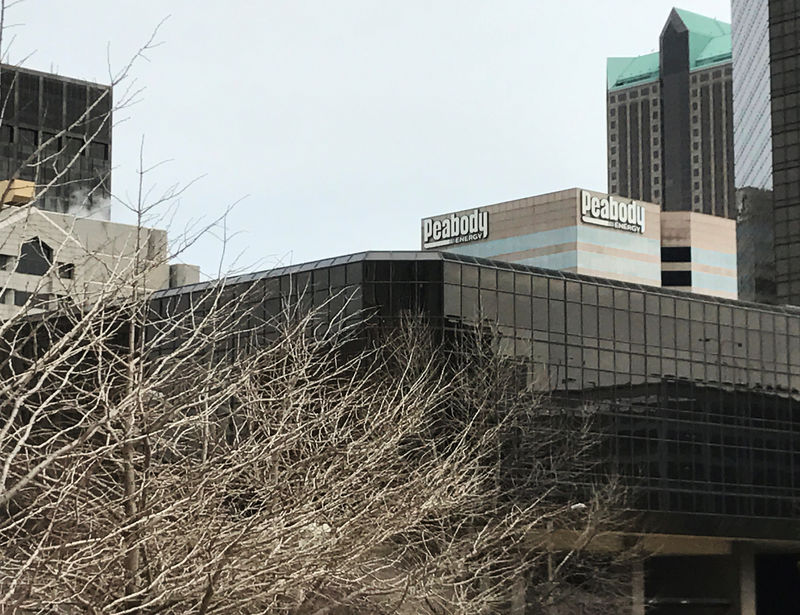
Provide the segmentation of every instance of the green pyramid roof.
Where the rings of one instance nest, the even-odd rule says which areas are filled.
[[[689,31],[690,59],[690,70],[705,68],[712,64],[729,61],[732,54],[731,29],[730,24],[681,9],[672,9],[678,16]]]
[[[673,9],[672,19],[675,13],[689,32],[689,48],[690,71],[704,69],[717,64],[730,62],[732,55],[731,28],[730,24],[681,9]],[[660,53],[653,53],[642,56],[622,58],[607,58],[607,86],[609,90],[625,88],[658,80],[660,69]]]
[[[634,57],[608,58],[607,65],[608,89],[627,87],[636,84],[657,80],[659,76],[659,53],[655,53]]]

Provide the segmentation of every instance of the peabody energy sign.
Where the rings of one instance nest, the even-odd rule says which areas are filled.
[[[461,215],[453,214],[448,217],[440,219],[423,219],[423,248],[425,249],[480,240],[488,237],[488,224],[489,216],[488,212],[476,209],[472,213]]]
[[[645,208],[634,201],[628,202],[617,201],[613,196],[601,198],[594,196],[586,191],[581,191],[581,208],[582,222],[641,234],[645,233]]]

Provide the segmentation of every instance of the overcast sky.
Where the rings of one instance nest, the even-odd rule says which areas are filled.
[[[605,57],[637,55],[657,50],[658,37],[673,4],[662,0],[232,0],[217,3],[206,0],[27,0],[11,9],[7,20],[15,25],[9,60],[62,75],[108,83],[108,46],[113,67],[120,68],[163,18],[158,47],[133,69],[137,85],[145,89],[138,104],[116,114],[113,140],[113,191],[124,198],[135,196],[139,143],[144,135],[147,163],[170,160],[150,176],[156,190],[204,176],[187,190],[172,224],[179,230],[190,220],[212,220],[241,199],[227,219],[228,241],[224,268],[261,269],[370,249],[418,249],[420,217],[577,186],[605,190]],[[189,249],[180,260],[200,264],[205,274],[216,275],[223,245],[209,236]],[[729,22],[730,0],[689,0],[679,7]],[[113,220],[128,223],[132,218],[115,205]]]

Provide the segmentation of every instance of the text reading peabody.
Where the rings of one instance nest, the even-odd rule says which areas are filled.
[[[618,201],[612,196],[601,198],[592,195],[586,191],[582,191],[581,213],[583,222],[643,234],[645,230],[645,208],[634,201],[629,203]]]

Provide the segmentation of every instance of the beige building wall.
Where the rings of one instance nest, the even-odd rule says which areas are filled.
[[[598,225],[584,221],[582,211],[584,193],[599,200],[610,199],[608,194],[573,188],[566,190],[436,216],[422,221],[422,249],[434,249],[479,257],[489,258],[655,286],[660,286],[660,207],[652,203],[635,202],[645,210],[645,232],[641,233]],[[487,233],[469,233],[466,237],[467,241],[433,241],[431,236],[426,237],[426,224],[446,221],[454,217],[468,217],[476,213],[488,215],[488,229]],[[619,201],[630,203],[630,199],[612,197]]]
[[[737,299],[736,236],[736,221],[716,216],[694,212],[661,212],[661,239],[663,248],[662,269],[665,281],[671,278],[678,281],[689,276],[691,283],[671,286],[678,289],[704,294]]]
[[[0,210],[0,318],[7,319],[22,309],[36,312],[51,306],[51,302],[68,298],[79,304],[92,300],[114,286],[122,296],[127,296],[135,289],[150,291],[168,287],[170,278],[167,250],[167,235],[165,230],[145,228],[42,211],[32,206],[7,206]],[[38,240],[52,253],[52,266],[44,274],[19,272],[23,244],[34,245]]]

